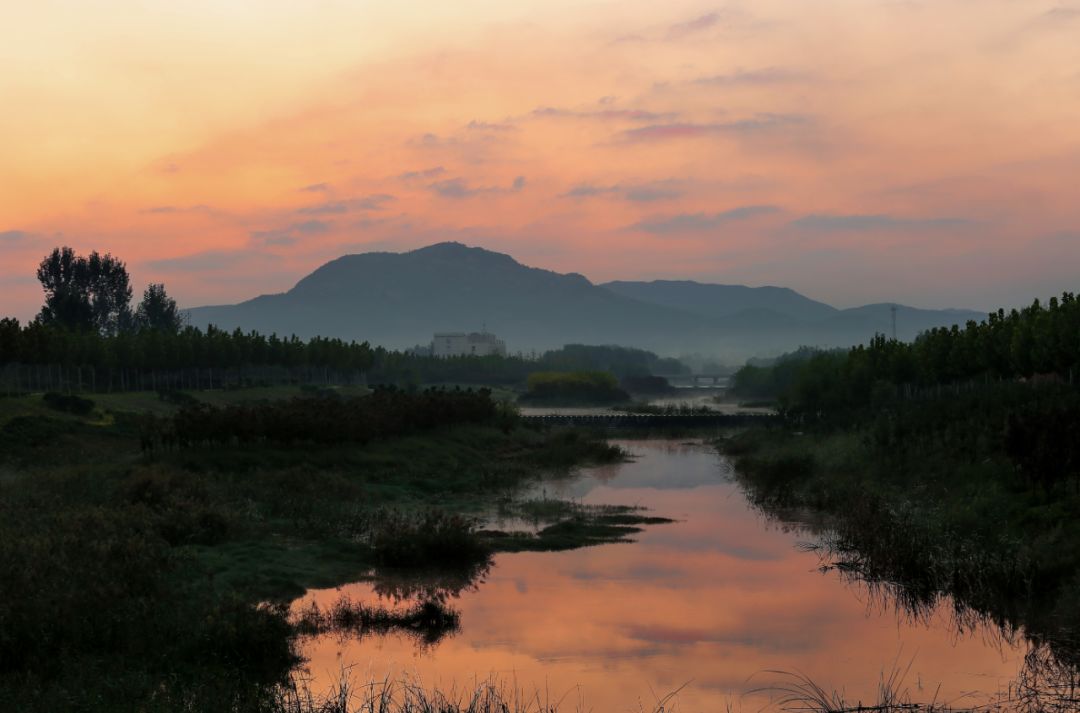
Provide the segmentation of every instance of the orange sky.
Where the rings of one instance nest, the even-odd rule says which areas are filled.
[[[692,2],[370,2],[270,0],[162,2],[37,0],[0,7],[0,98],[0,312],[29,319],[41,301],[32,270],[54,244],[112,252],[127,260],[137,285],[164,280],[183,305],[225,302],[289,288],[305,272],[340,254],[375,249],[402,250],[449,238],[511,253],[522,262],[603,280],[668,277],[789,286],[841,306],[877,301],[990,309],[1074,288],[1080,262],[1080,41],[1080,3],[1051,0],[819,0],[773,0],[728,4]]]

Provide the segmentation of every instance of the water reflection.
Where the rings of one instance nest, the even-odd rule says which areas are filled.
[[[874,700],[880,675],[891,670],[900,655],[913,662],[906,682],[914,700],[971,702],[1007,690],[1024,664],[1025,647],[982,620],[957,628],[947,600],[913,618],[882,607],[879,592],[859,588],[821,568],[820,554],[797,547],[808,535],[804,524],[778,526],[749,504],[731,477],[727,463],[711,449],[693,443],[632,441],[620,444],[637,456],[632,462],[584,473],[578,478],[542,484],[549,497],[576,498],[587,504],[645,505],[679,522],[645,528],[634,544],[611,544],[566,552],[499,555],[479,586],[452,587],[461,632],[430,649],[418,649],[407,637],[393,635],[344,640],[329,636],[311,639],[304,649],[315,681],[335,682],[342,664],[373,676],[417,674],[429,686],[446,686],[495,674],[521,687],[580,694],[594,710],[649,707],[656,697],[692,681],[678,696],[682,710],[758,709],[777,694],[762,689],[762,670],[798,670],[824,687],[842,689],[848,699]],[[383,601],[394,607],[428,594],[420,583],[381,581],[310,593],[308,600],[328,607],[343,593],[358,601]]]

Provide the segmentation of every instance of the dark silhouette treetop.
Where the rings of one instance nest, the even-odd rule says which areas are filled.
[[[41,262],[36,273],[45,293],[45,303],[37,318],[41,323],[79,331],[95,330],[103,334],[114,334],[129,328],[131,324],[130,304],[132,293],[126,264],[109,254],[101,255],[95,251],[87,257],[78,256],[71,247],[54,248]]]
[[[135,315],[135,324],[138,329],[146,329],[176,334],[184,325],[184,320],[177,306],[176,301],[167,295],[164,285],[159,283],[151,283],[146,289]]]

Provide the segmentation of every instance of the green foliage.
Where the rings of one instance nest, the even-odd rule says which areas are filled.
[[[479,521],[473,518],[436,509],[430,509],[418,514],[409,514],[397,511],[381,513],[371,534],[371,545],[378,565],[391,568],[431,568],[473,566],[486,563],[491,554],[490,548],[477,534]]]
[[[652,352],[634,348],[615,346],[596,346],[577,344],[569,344],[558,350],[549,351],[543,355],[538,366],[542,369],[553,371],[603,371],[610,372],[618,378],[649,376],[655,374],[676,374],[689,373],[689,369],[676,359],[659,357]]]
[[[284,339],[236,330],[230,333],[211,326],[204,331],[188,327],[177,332],[166,329],[147,329],[104,335],[96,332],[72,331],[35,321],[21,328],[16,320],[0,320],[0,365],[22,365],[21,373],[12,368],[6,377],[19,391],[40,388],[42,383],[69,388],[97,386],[98,390],[148,390],[205,389],[269,382],[351,381],[375,364],[375,351],[366,343],[347,342],[337,339],[314,338],[306,342],[294,337]]]
[[[611,404],[629,400],[629,395],[620,388],[614,375],[607,372],[536,372],[529,375],[527,382],[528,391],[521,399],[532,402],[550,404]]]
[[[477,532],[470,514],[546,471],[539,459],[553,454],[564,467],[586,462],[607,445],[591,437],[518,428],[504,434],[497,424],[437,428],[410,436],[373,441],[362,449],[350,444],[315,446],[239,443],[139,457],[137,418],[120,413],[98,424],[46,409],[40,398],[5,399],[26,413],[12,413],[0,429],[0,699],[7,708],[23,711],[111,711],[118,705],[145,711],[264,711],[270,696],[296,663],[294,630],[282,606],[255,604],[364,578],[377,568],[379,591],[431,599],[446,595],[420,586],[402,585],[398,574],[446,566],[457,593],[482,573],[490,551],[501,544]],[[444,417],[446,426],[457,423],[454,405],[491,404],[475,392],[386,393],[388,421],[411,429]],[[420,607],[408,623],[425,642],[435,638],[443,611]],[[349,399],[304,398],[317,408]]]
[[[348,398],[321,396],[263,403],[233,404],[217,407],[202,403],[182,407],[169,424],[160,424],[154,417],[146,416],[151,443],[144,442],[144,449],[158,445],[168,447],[174,440],[182,447],[269,442],[284,445],[307,443],[328,444],[357,443],[400,437],[451,425],[490,424],[497,420],[497,410],[488,390],[473,391],[430,389],[416,393],[381,387],[368,396]]]
[[[621,387],[627,391],[635,394],[652,395],[660,395],[671,394],[675,392],[675,388],[664,378],[659,376],[627,376],[622,378],[621,383]]]
[[[958,390],[963,386],[1021,380],[1034,383],[1072,382],[1080,370],[1080,303],[1071,292],[1051,299],[1044,305],[1037,301],[1025,309],[991,313],[984,322],[929,330],[909,344],[880,336],[847,352],[818,353],[802,359],[783,359],[769,367],[745,366],[735,377],[736,392],[750,397],[778,396],[786,413],[803,421],[833,421],[857,417],[860,409],[873,408],[902,399],[937,395],[944,389]]]
[[[95,405],[94,401],[72,394],[63,394],[52,392],[48,392],[43,395],[42,399],[50,408],[61,411],[81,416],[86,416],[93,412]]]
[[[115,334],[131,326],[130,302],[132,294],[129,277],[124,263],[108,254],[103,256],[95,251],[86,257],[77,256],[70,247],[55,248],[39,265],[37,276],[45,292],[46,300],[37,321],[71,330],[95,330],[103,334]]]
[[[159,283],[151,283],[146,289],[134,316],[134,324],[137,329],[158,331],[175,334],[182,328],[184,320],[177,306],[176,301],[167,295],[164,285]]]
[[[731,392],[737,396],[754,399],[774,399],[787,392],[793,387],[804,367],[805,362],[826,355],[822,351],[805,347],[796,351],[782,356],[770,364],[765,365],[750,363],[738,370],[732,377]]]
[[[34,322],[22,327],[15,319],[1,319],[0,324],[0,387],[20,391],[95,387],[97,391],[209,389],[276,384],[329,384],[355,383],[363,373],[370,383],[406,385],[433,384],[518,385],[536,370],[562,371],[605,370],[625,378],[648,379],[649,369],[667,372],[685,371],[685,367],[673,360],[663,360],[650,352],[616,347],[571,346],[546,353],[536,360],[491,355],[439,358],[389,350],[360,343],[319,337],[304,341],[294,336],[286,338],[238,330],[227,332],[210,325],[205,331],[194,328],[146,328],[114,334],[67,330],[53,323]]]

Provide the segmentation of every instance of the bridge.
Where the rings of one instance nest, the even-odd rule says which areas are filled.
[[[535,425],[574,426],[615,429],[620,428],[656,428],[741,427],[757,424],[764,424],[776,418],[775,414],[765,413],[722,413],[672,414],[640,414],[612,412],[608,414],[552,414],[524,415],[520,418],[526,423]]]

